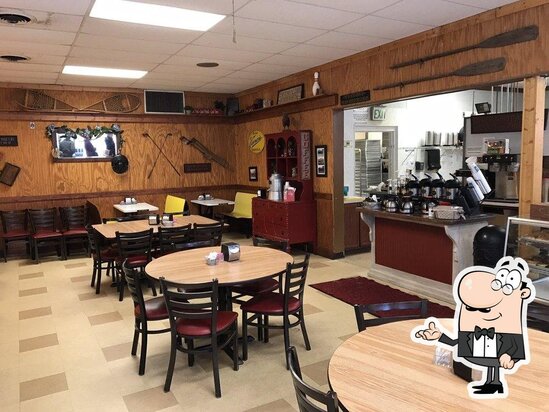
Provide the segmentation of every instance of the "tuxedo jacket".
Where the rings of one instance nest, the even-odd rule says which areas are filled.
[[[495,334],[498,360],[502,354],[508,354],[515,362],[525,358],[524,340],[522,334],[498,333]],[[438,341],[449,346],[453,346],[458,345],[458,356],[464,358],[469,357],[473,357],[473,352],[474,332],[470,331],[458,331],[458,339],[453,339],[445,334],[442,334]]]

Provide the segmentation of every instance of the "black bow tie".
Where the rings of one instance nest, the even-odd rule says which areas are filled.
[[[491,339],[493,339],[495,334],[495,328],[493,327],[487,328],[489,329],[483,328],[478,327],[480,326],[475,326],[474,332],[475,338],[476,339],[478,340],[481,336],[487,336]]]

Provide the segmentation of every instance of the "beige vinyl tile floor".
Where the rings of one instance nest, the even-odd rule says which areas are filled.
[[[280,412],[297,410],[291,378],[285,367],[282,331],[271,330],[269,343],[254,342],[249,345],[249,359],[236,371],[232,370],[230,358],[220,354],[222,399],[215,399],[210,359],[208,355],[199,356],[191,369],[184,354],[178,354],[171,392],[163,393],[163,386],[168,362],[169,334],[150,335],[145,376],[137,375],[139,357],[130,356],[134,320],[132,300],[126,296],[123,302],[118,301],[116,290],[110,287],[110,279],[103,276],[101,295],[96,295],[90,286],[92,259],[78,256],[62,262],[54,256],[37,265],[25,259],[11,259],[0,265],[0,411],[128,411],[132,412],[163,411],[247,411]],[[300,329],[294,327],[290,332],[291,343],[297,348],[305,379],[322,390],[328,390],[327,367],[331,355],[344,339],[357,331],[352,307],[307,286],[305,294],[305,315],[312,351],[306,351]],[[337,260],[330,260],[313,254],[308,277],[308,284],[366,274],[371,254],[364,253]],[[230,233],[226,238],[246,244],[251,240]]]

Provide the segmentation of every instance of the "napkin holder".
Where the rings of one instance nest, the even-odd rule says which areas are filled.
[[[240,256],[240,246],[238,243],[232,242],[226,242],[221,245],[221,253],[222,251],[224,257],[224,261],[235,261],[239,260]]]
[[[460,362],[453,360],[452,365],[453,373],[468,382],[474,381],[473,380],[472,373],[472,369],[464,364]]]
[[[164,226],[173,226],[174,222],[173,215],[171,214],[166,214],[166,213],[162,215],[161,220],[161,224]]]
[[[149,215],[148,217],[148,221],[149,225],[158,225],[160,222],[160,217],[157,213],[156,215]]]

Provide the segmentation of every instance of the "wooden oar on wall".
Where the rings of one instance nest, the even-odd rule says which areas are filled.
[[[539,29],[537,25],[533,25],[502,33],[486,39],[474,45],[426,56],[416,59],[396,64],[390,67],[392,69],[402,68],[410,65],[419,64],[432,60],[479,48],[497,48],[533,40],[537,39],[539,35]]]
[[[434,80],[447,77],[456,76],[473,76],[497,72],[503,70],[506,65],[506,59],[503,57],[471,64],[468,65],[451,72],[433,76],[429,76],[416,79],[392,83],[374,88],[374,90],[383,90],[398,87],[403,87],[407,85],[421,82]]]

